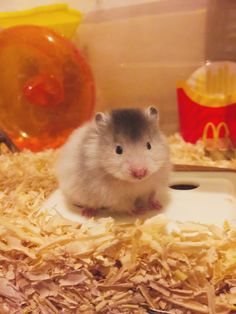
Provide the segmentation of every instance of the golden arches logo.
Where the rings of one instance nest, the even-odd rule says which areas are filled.
[[[209,122],[205,125],[204,129],[202,139],[206,150],[211,151],[217,150],[221,151],[225,151],[230,150],[234,147],[231,141],[229,128],[225,122],[220,122],[217,126],[212,123],[213,122]],[[211,129],[213,134],[213,138],[209,138],[208,135],[210,129]],[[224,130],[224,134],[220,137],[220,133],[222,129]]]
[[[230,136],[230,132],[228,126],[225,122],[220,122],[217,126],[212,123],[213,122],[209,122],[205,125],[204,129],[202,139],[203,137],[203,141],[206,141],[208,138],[208,133],[210,129],[212,130],[213,138],[214,139],[216,140],[219,139],[220,132],[222,128],[224,129],[225,133],[224,138],[228,138]]]

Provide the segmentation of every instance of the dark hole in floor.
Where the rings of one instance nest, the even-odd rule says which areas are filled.
[[[176,190],[191,190],[195,189],[199,187],[199,185],[195,184],[191,184],[181,183],[179,184],[174,184],[170,185],[170,188]]]

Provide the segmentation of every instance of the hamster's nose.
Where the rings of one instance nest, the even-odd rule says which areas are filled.
[[[145,168],[132,168],[131,171],[132,175],[134,178],[141,179],[146,176],[147,172],[147,169]]]

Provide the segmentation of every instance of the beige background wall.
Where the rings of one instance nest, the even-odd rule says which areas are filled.
[[[176,80],[185,79],[200,65],[205,61],[206,2],[194,0],[169,1],[158,1],[119,8],[103,9],[88,14],[79,30],[76,41],[88,59],[92,67],[97,85],[97,110],[103,110],[113,107],[142,106],[155,104],[159,107],[161,114],[161,122],[165,132],[169,134],[178,130],[178,117],[176,99]]]

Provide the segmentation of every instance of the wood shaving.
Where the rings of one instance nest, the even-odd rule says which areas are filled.
[[[195,144],[187,143],[183,140],[179,133],[176,133],[168,138],[170,146],[171,156],[172,162],[175,164],[181,164],[196,165],[217,167],[228,168],[236,168],[236,151],[233,152],[233,155],[228,161],[223,154],[218,156],[216,158],[206,155],[204,148],[203,142],[199,141]]]
[[[80,225],[46,211],[40,211],[41,206],[50,193],[58,187],[53,171],[53,167],[57,153],[51,150],[35,154],[25,151],[14,155],[7,153],[0,156],[0,314],[83,313],[109,313],[113,314],[126,313],[156,313],[185,314],[206,313],[216,314],[236,313],[236,255],[235,251],[236,229],[228,222],[223,230],[216,227],[199,224],[178,224],[178,231],[174,231],[170,234],[167,227],[168,221],[162,216],[153,218],[146,222],[138,220],[133,224],[117,224],[111,218],[101,219],[96,227]],[[236,160],[215,162],[204,157],[201,144],[195,146],[183,143],[180,137],[176,135],[170,138],[172,159],[176,162],[231,167],[236,168]]]

